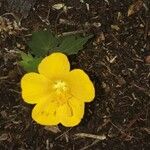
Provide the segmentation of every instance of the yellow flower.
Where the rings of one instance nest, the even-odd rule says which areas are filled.
[[[56,125],[60,123],[65,126],[68,127],[74,126],[80,123],[81,119],[83,118],[84,112],[84,102],[89,102],[93,100],[95,96],[95,90],[93,85],[87,74],[83,71],[79,69],[75,69],[70,72],[70,65],[68,59],[65,54],[59,53],[53,53],[42,60],[38,67],[39,73],[28,73],[24,75],[21,81],[22,96],[25,102],[32,104],[36,104],[32,111],[32,118],[38,123],[44,125]]]

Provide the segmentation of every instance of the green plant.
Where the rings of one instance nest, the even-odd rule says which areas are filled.
[[[34,32],[32,35],[31,41],[28,44],[30,50],[28,54],[21,52],[21,55],[22,61],[20,61],[20,65],[24,68],[24,70],[28,72],[33,71],[37,71],[37,67],[41,60],[43,58],[47,55],[54,52],[60,52],[64,53],[68,55],[77,54],[79,50],[82,50],[85,43],[91,38],[92,38],[92,35],[86,37],[82,37],[78,35],[73,36],[73,35],[68,36],[58,37],[50,32],[46,31],[37,31],[39,32]]]

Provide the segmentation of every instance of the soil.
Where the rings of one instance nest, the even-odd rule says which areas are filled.
[[[84,4],[77,0],[41,0],[0,0],[0,21],[1,28],[3,23],[3,29],[0,30],[0,149],[3,150],[79,150],[148,150],[150,149],[150,9],[150,1],[148,0],[96,0],[84,0]],[[72,68],[80,68],[86,71],[92,79],[96,89],[96,96],[94,101],[86,104],[86,108],[84,117],[78,126],[71,128],[66,128],[60,125],[57,127],[46,127],[36,124],[31,117],[31,113],[33,106],[27,104],[22,100],[20,90],[20,80],[25,72],[22,69],[18,64],[20,58],[17,52],[20,50],[26,52],[29,50],[26,42],[30,39],[32,31],[38,31],[44,29],[49,29],[57,34],[63,35],[79,33],[83,35],[92,34],[95,36],[85,45],[85,48],[76,55],[69,57]],[[51,7],[59,3],[64,3],[65,7],[57,10]]]

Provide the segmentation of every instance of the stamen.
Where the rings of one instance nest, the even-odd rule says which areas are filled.
[[[58,80],[54,82],[53,88],[56,95],[55,99],[56,99],[59,104],[61,105],[67,102],[70,96],[69,97],[70,93],[69,95],[69,89],[68,85],[65,81],[59,80]]]
[[[54,86],[53,86],[55,90],[62,92],[68,91],[66,90],[68,89],[67,85],[64,81],[58,80],[59,81],[55,81]]]

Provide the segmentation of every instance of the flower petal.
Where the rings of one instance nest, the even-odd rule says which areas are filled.
[[[47,77],[51,79],[51,78],[55,79],[56,78],[61,77],[61,75],[68,73],[70,69],[70,66],[67,56],[61,53],[54,53],[50,55],[43,59],[39,65],[38,69],[40,74],[42,74]]]
[[[57,105],[55,102],[51,102],[48,100],[46,100],[37,104],[36,105],[33,109],[32,112],[32,116],[33,120],[34,120],[38,123],[42,125],[56,125],[60,122],[59,121],[56,116],[56,110],[58,106]]]
[[[84,113],[84,105],[83,101],[82,103],[78,103],[80,102],[76,99],[72,97],[69,101],[68,104],[65,104],[59,107],[56,113],[58,118],[59,118],[61,124],[62,123],[64,126],[69,127],[70,127],[78,125],[83,117]]]
[[[93,100],[95,96],[95,90],[92,82],[86,73],[82,70],[78,69],[75,69],[71,71],[67,77],[69,77],[65,80],[68,80],[71,90],[71,94],[78,99],[83,100],[85,102],[89,102]]]
[[[49,95],[51,91],[50,84],[51,86],[51,82],[46,78],[42,75],[35,73],[28,73],[24,75],[21,80],[22,96],[25,102],[32,104],[35,104],[42,100],[47,98]]]

